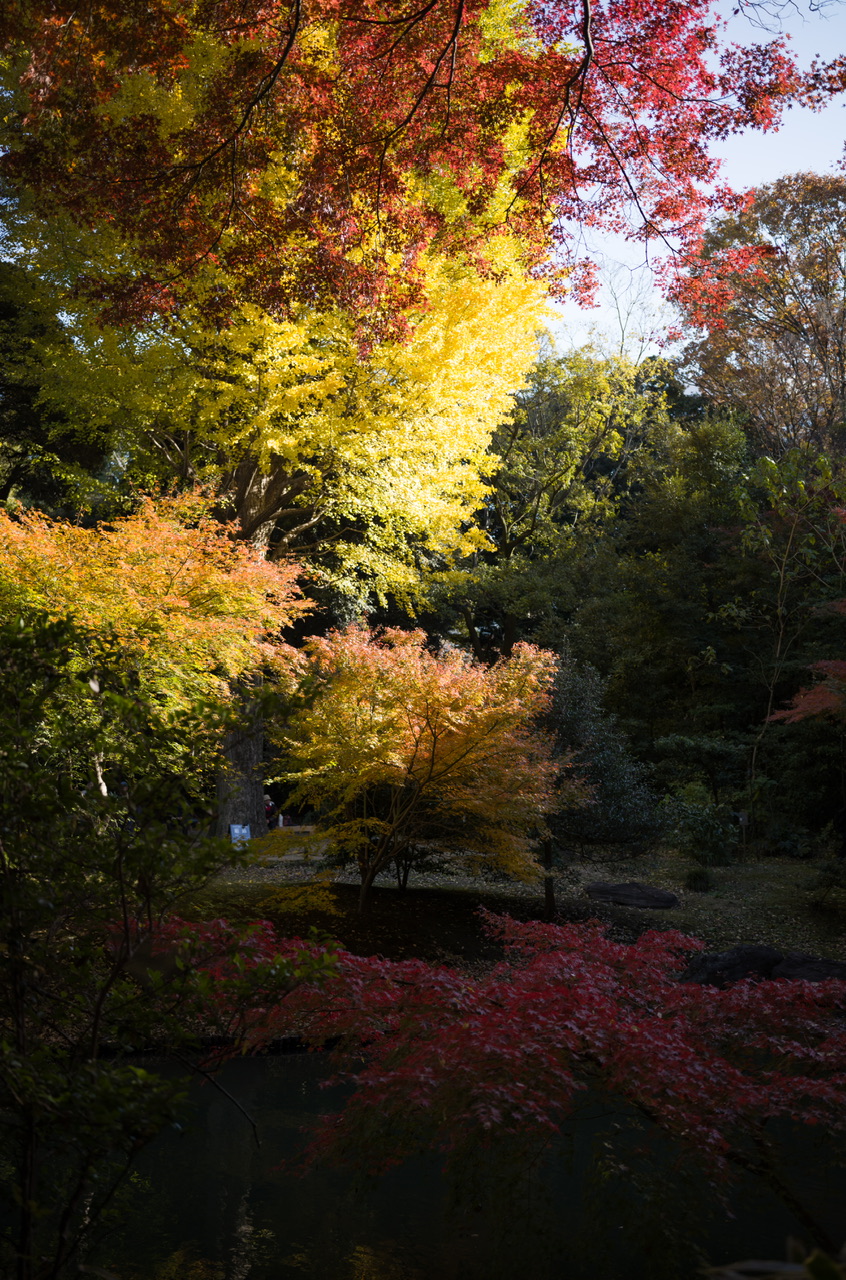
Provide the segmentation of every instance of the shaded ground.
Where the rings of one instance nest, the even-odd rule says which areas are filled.
[[[661,853],[615,869],[619,876],[610,874],[612,867],[602,868],[602,878],[639,879],[675,891],[681,900],[680,908],[658,913],[667,924],[704,939],[711,950],[722,950],[742,942],[767,944],[780,948],[837,959],[846,959],[846,894],[842,890],[825,893],[818,885],[823,863],[769,857],[713,870],[715,887],[710,893],[694,893],[684,889],[684,880],[691,863],[675,854]]]
[[[741,863],[714,871],[716,886],[710,893],[693,893],[683,888],[690,862],[669,851],[622,862],[607,860],[573,864],[557,878],[559,920],[603,919],[620,940],[630,940],[649,928],[676,928],[703,939],[710,950],[722,950],[741,942],[766,943],[779,948],[846,960],[846,891],[833,891],[824,896],[814,887],[820,876],[820,864],[773,858]],[[484,935],[478,913],[480,907],[526,919],[543,917],[542,888],[468,877],[421,876],[402,894],[388,879],[375,886],[371,914],[363,920],[357,913],[358,890],[350,873],[343,882],[330,882],[328,871],[322,883],[305,883],[320,873],[320,865],[275,859],[220,877],[182,911],[194,919],[224,916],[238,922],[267,918],[286,936],[304,936],[311,928],[338,939],[344,947],[359,954],[380,954],[393,959],[417,958],[440,963],[485,963],[495,958],[497,950]],[[682,904],[673,910],[639,910],[596,904],[586,897],[585,884],[598,879],[617,881],[636,880],[676,892]]]
[[[396,960],[416,958],[433,963],[455,964],[493,961],[499,949],[484,936],[478,911],[481,906],[522,919],[538,918],[538,910],[532,900],[464,888],[409,888],[405,894],[389,887],[375,886],[372,907],[367,919],[357,915],[358,889],[354,884],[338,884],[315,899],[298,885],[291,886],[219,881],[192,901],[189,914],[195,918],[225,917],[239,923],[268,918],[283,936],[305,936],[311,928],[337,939],[344,948],[360,955],[381,955]]]

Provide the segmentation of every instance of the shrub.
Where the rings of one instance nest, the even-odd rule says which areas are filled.
[[[550,824],[559,843],[616,844],[627,845],[639,850],[653,841],[660,830],[656,797],[648,785],[646,768],[633,755],[627,739],[615,719],[603,706],[604,684],[598,672],[588,664],[577,663],[565,654],[562,658],[555,685],[552,718],[558,751],[570,757],[576,775],[587,783],[590,789],[588,797],[578,799],[552,818]]]
[[[703,785],[699,783],[690,783],[674,796],[665,798],[661,806],[665,831],[682,852],[689,856],[702,867],[723,866],[733,862],[737,852],[737,832],[727,806],[712,804]]]
[[[710,892],[715,886],[715,880],[708,867],[697,866],[687,872],[684,883],[686,889],[692,892],[703,893]]]

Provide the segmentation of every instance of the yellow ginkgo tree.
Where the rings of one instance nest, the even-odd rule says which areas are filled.
[[[486,491],[479,474],[493,432],[531,368],[546,307],[544,286],[525,275],[517,241],[501,236],[490,249],[486,265],[433,255],[427,266],[424,298],[403,316],[404,328],[364,342],[349,313],[303,307],[295,318],[283,319],[244,301],[214,327],[199,309],[132,329],[95,322],[91,309],[66,295],[63,342],[44,340],[38,353],[41,407],[72,427],[75,437],[112,441],[112,474],[144,487],[203,484],[216,494],[218,515],[235,519],[240,535],[262,547],[271,558],[293,555],[324,580],[351,596],[413,591],[421,563],[448,563],[473,547],[472,518]],[[108,235],[59,255],[60,227],[46,228],[31,255],[33,273],[57,282],[97,251],[109,257]],[[92,481],[94,493],[102,493],[102,478]]]

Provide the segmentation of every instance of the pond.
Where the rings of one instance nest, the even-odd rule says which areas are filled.
[[[560,1141],[529,1164],[502,1143],[475,1164],[445,1178],[433,1157],[423,1156],[378,1179],[318,1169],[301,1178],[289,1167],[303,1147],[303,1134],[322,1111],[336,1109],[344,1099],[341,1087],[321,1088],[328,1066],[322,1056],[297,1054],[245,1059],[226,1065],[220,1083],[257,1122],[260,1146],[244,1113],[217,1088],[206,1083],[191,1090],[182,1131],[169,1130],[143,1156],[124,1199],[120,1218],[94,1262],[125,1280],[433,1280],[494,1280],[531,1275],[532,1280],[680,1280],[695,1276],[704,1255],[716,1263],[744,1257],[783,1257],[786,1234],[804,1234],[777,1201],[750,1184],[734,1192],[729,1209],[719,1207],[701,1179],[667,1147],[629,1129],[627,1117],[594,1101],[585,1106]],[[837,1241],[846,1238],[846,1177],[834,1153],[805,1133],[787,1135],[786,1150],[804,1198]]]

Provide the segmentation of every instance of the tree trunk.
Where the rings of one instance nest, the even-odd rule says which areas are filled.
[[[266,552],[277,521],[293,526],[289,533],[313,526],[316,517],[310,505],[301,505],[298,500],[310,483],[306,471],[293,475],[281,462],[265,471],[254,456],[247,455],[222,477],[220,490],[222,501],[218,513],[220,519],[231,519],[233,507],[240,527],[241,536]]]
[[[18,1255],[16,1267],[16,1280],[31,1280],[35,1269],[34,1246],[34,1221],[37,1210],[36,1201],[36,1141],[34,1115],[32,1107],[26,1107],[23,1120],[21,1142],[22,1146],[20,1172],[20,1184],[21,1198],[18,1240]]]
[[[363,918],[369,914],[371,903],[371,893],[377,867],[370,867],[362,875],[358,905],[358,915]]]
[[[542,864],[545,870],[544,883],[544,919],[548,922],[554,921],[557,913],[557,908],[553,872],[553,840],[547,839],[542,842]]]
[[[501,650],[503,657],[511,657],[518,638],[518,621],[515,615],[505,612],[503,619]]]
[[[237,728],[226,735],[223,746],[223,760],[217,776],[217,823],[216,834],[221,837],[228,837],[230,825],[249,825],[252,838],[263,834],[267,828],[264,798],[263,767],[263,720],[253,695],[262,680],[258,676],[250,680],[241,680],[237,687],[236,696],[240,696],[243,707],[243,718]]]

